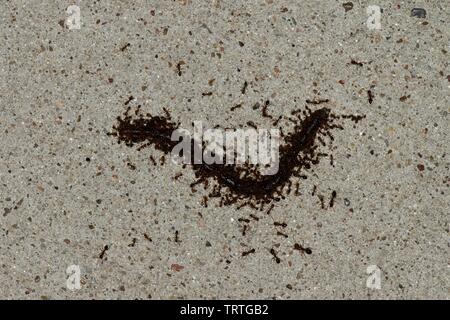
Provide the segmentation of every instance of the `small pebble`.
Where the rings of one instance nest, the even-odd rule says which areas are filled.
[[[345,206],[350,206],[350,203],[349,199],[345,198],[344,201]]]
[[[426,18],[427,13],[425,9],[421,8],[413,8],[411,11],[411,17],[424,18]]]

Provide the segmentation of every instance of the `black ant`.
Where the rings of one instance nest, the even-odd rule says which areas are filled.
[[[253,253],[255,253],[255,249],[251,249],[251,250],[244,252],[242,252],[242,255],[243,257]]]
[[[244,225],[242,231],[242,235],[245,236],[248,229],[248,226],[246,225]]]
[[[270,248],[270,253],[271,253],[277,264],[278,262],[278,265],[281,261],[279,257],[277,255],[276,251],[272,248],[271,250]]]
[[[312,252],[311,248],[307,247],[309,248],[304,248],[304,247],[297,243],[294,244],[294,249],[298,250],[303,254],[305,253],[309,255],[310,254],[312,254]]]
[[[284,223],[278,222],[274,222],[274,225],[277,226],[284,228],[287,227],[287,224],[283,222]]]
[[[102,251],[99,256],[99,259],[103,260],[105,256],[107,250],[109,250],[109,246],[107,245],[105,245]]]
[[[288,238],[288,235],[279,231],[277,231],[277,235],[280,236],[284,236],[282,237]]]
[[[334,204],[337,194],[338,193],[334,190],[332,193],[331,198],[329,204],[329,206],[330,208],[334,206]]]

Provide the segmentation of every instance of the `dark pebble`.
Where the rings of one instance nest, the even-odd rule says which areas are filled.
[[[425,9],[421,8],[413,8],[411,11],[411,17],[424,18],[426,18],[427,13]]]

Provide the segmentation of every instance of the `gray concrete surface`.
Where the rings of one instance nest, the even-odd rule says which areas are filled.
[[[0,130],[0,298],[13,299],[241,298],[314,299],[449,298],[449,221],[450,3],[446,1],[353,1],[353,9],[345,11],[342,1],[204,1],[190,0],[168,1],[1,1],[0,17]],[[201,205],[203,189],[191,194],[192,171],[169,164],[153,167],[148,157],[161,155],[151,148],[140,151],[120,145],[108,134],[129,95],[134,96],[133,106],[140,104],[145,111],[160,115],[164,106],[186,127],[194,120],[231,127],[251,121],[269,129],[272,123],[250,107],[256,102],[271,98],[273,115],[286,115],[297,107],[303,107],[305,99],[328,98],[335,114],[366,114],[366,119],[356,125],[345,121],[345,130],[334,131],[334,168],[324,159],[301,185],[301,196],[291,195],[275,205],[272,216],[288,223],[289,239],[277,237],[270,219],[262,219],[243,236],[237,219],[253,212],[251,208],[221,207],[211,200],[207,209]],[[371,30],[366,26],[368,5],[379,5],[382,9],[380,30]],[[314,185],[327,198],[333,189],[337,191],[336,206],[322,211],[317,197],[310,195]],[[80,266],[81,289],[70,290],[66,283],[69,265]],[[80,29],[68,30],[66,9],[70,5],[80,6]],[[381,270],[381,289],[366,287],[369,265],[375,265]],[[313,254],[303,256],[291,248],[296,241],[312,248]],[[414,7],[426,9],[426,18],[410,17]],[[282,263],[276,264],[267,250],[275,246]],[[255,247],[256,253],[242,258],[241,252]],[[244,80],[250,82],[246,95],[240,93]],[[374,103],[368,104],[367,89],[374,93]],[[177,74],[176,63],[183,61],[181,77]],[[242,102],[243,108],[230,112],[230,107]],[[171,179],[180,171],[184,175],[177,180]],[[212,91],[212,96],[202,97],[204,91]],[[180,242],[173,241],[177,229]],[[99,258],[106,244],[110,248]],[[352,59],[364,65],[350,64]]]

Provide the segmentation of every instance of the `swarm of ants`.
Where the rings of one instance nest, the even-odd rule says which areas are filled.
[[[329,156],[332,165],[333,156],[319,151],[320,147],[332,143],[334,139],[330,132],[334,129],[344,130],[342,126],[336,123],[338,119],[349,119],[357,123],[365,116],[343,115],[334,115],[328,107],[317,107],[319,105],[329,103],[328,99],[311,101],[307,99],[305,109],[292,111],[287,119],[293,124],[292,130],[285,135],[281,129],[283,142],[279,149],[278,171],[272,175],[260,175],[253,165],[248,164],[240,166],[218,163],[211,164],[190,162],[195,174],[196,180],[191,184],[191,188],[194,193],[196,185],[202,185],[210,192],[203,199],[202,204],[207,207],[208,199],[215,198],[219,199],[218,207],[237,204],[238,209],[247,206],[262,212],[268,206],[267,215],[273,219],[270,213],[274,207],[274,203],[281,201],[293,193],[299,195],[300,181],[307,178],[305,172],[318,164],[321,158]],[[117,123],[110,134],[117,137],[119,143],[123,142],[130,147],[139,144],[138,151],[150,146],[160,151],[165,155],[169,154],[178,142],[171,140],[172,132],[179,128],[180,124],[173,121],[169,112],[164,108],[164,116],[154,116],[148,113],[143,115],[139,105],[132,116],[130,106],[122,116],[117,117]],[[288,225],[284,222],[273,221],[277,236],[289,237],[283,230]],[[243,226],[242,235],[246,235],[250,221],[260,219],[252,213],[248,218],[239,218]],[[266,101],[262,110],[263,116],[273,119],[273,124],[278,125],[282,117],[275,119],[268,112],[269,101]],[[304,254],[311,254],[312,250],[295,242],[294,249]],[[269,250],[277,264],[281,261],[274,248]],[[256,252],[252,249],[242,253],[243,257]],[[330,207],[333,203],[337,193],[333,191]],[[199,147],[192,138],[191,142],[192,148]],[[309,109],[308,104],[316,106],[315,110]]]

